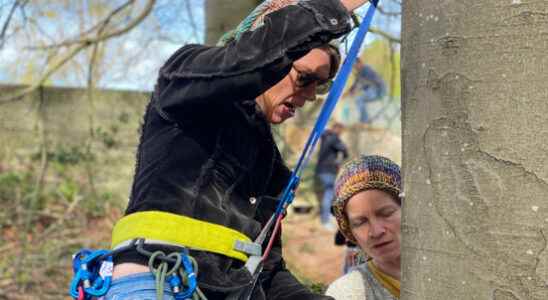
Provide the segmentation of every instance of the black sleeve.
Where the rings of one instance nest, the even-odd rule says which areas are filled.
[[[159,78],[155,89],[156,107],[164,117],[177,120],[196,109],[206,107],[210,110],[221,104],[232,101],[253,99],[283,78],[290,70],[293,62],[306,54],[312,49],[346,33],[351,29],[349,15],[339,0],[309,0],[300,2],[296,5],[290,5],[265,16],[264,24],[255,30],[243,33],[239,39],[221,47],[213,47],[201,45],[188,45],[181,48],[172,55],[160,70]]]

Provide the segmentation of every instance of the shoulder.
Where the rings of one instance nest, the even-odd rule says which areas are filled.
[[[336,299],[346,299],[351,300],[358,299],[362,300],[365,299],[365,291],[363,282],[363,278],[361,274],[358,270],[355,270],[339,278],[330,284],[326,292],[326,295],[333,297]]]

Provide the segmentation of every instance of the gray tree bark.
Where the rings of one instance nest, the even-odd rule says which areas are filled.
[[[220,37],[226,32],[234,28],[262,1],[258,0],[206,0],[206,44],[211,45],[215,45]]]
[[[403,0],[402,45],[402,113],[404,189],[406,195],[403,214],[402,271],[402,299],[548,299],[548,253],[547,249],[548,223],[548,1],[511,0],[456,1],[452,0]]]

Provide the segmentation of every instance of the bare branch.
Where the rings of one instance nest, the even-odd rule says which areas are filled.
[[[48,45],[44,46],[36,47],[29,47],[26,49],[35,50],[40,50],[52,48],[66,47],[71,46],[75,44],[81,43],[85,43],[87,39],[83,39],[82,37],[90,34],[98,29],[104,28],[105,25],[110,22],[113,17],[135,2],[135,0],[129,0],[124,3],[110,12],[105,18],[85,31],[79,34],[78,37],[72,38],[57,44]],[[155,1],[149,1],[149,3],[153,5]]]
[[[12,18],[18,6],[24,7],[28,1],[28,0],[21,2],[17,0],[15,0],[9,12],[6,20],[4,23],[0,32],[0,49],[2,49],[5,43],[5,39],[6,33]]]
[[[190,25],[192,29],[193,35],[196,41],[198,40],[198,32],[196,24],[192,13],[192,9],[190,4],[190,0],[186,0],[185,3],[186,9],[189,17]]]
[[[397,43],[401,44],[401,39],[390,34],[377,28],[373,27],[372,26],[369,30],[369,32],[380,35],[381,36],[388,40],[389,42],[393,43]]]
[[[400,17],[401,16],[401,12],[389,12],[385,11],[383,7],[379,6],[378,5],[377,9],[380,13],[386,16]]]
[[[94,38],[84,39],[80,40],[65,56],[52,66],[50,66],[37,82],[17,93],[0,99],[0,105],[13,101],[18,100],[25,96],[27,94],[32,92],[42,85],[47,79],[80,52],[88,47],[100,42],[126,33],[139,24],[142,20],[148,16],[154,6],[155,0],[148,0],[147,4],[141,13],[125,27],[105,34],[101,34]],[[109,14],[103,22],[103,25],[107,24],[110,20],[113,14]]]

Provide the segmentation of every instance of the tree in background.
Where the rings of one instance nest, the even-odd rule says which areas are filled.
[[[478,2],[417,0],[404,2],[402,58],[403,92],[403,161],[405,194],[403,224],[402,262],[403,278],[402,299],[548,299],[548,254],[547,247],[548,201],[548,142],[548,71],[546,28],[548,11],[548,1],[510,1],[488,0]]]
[[[205,43],[209,45],[215,45],[221,36],[228,31],[233,29],[258,5],[263,1],[259,0],[241,0],[237,1],[227,0],[205,0],[206,8],[206,29],[205,27],[206,35]]]

